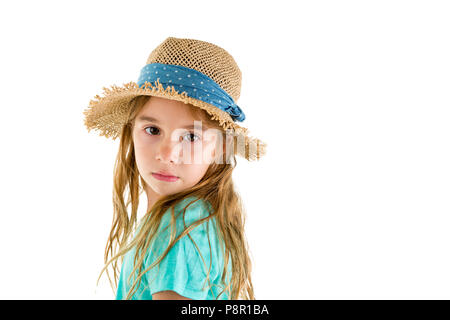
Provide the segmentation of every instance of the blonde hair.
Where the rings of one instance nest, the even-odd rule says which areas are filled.
[[[117,282],[119,275],[118,263],[129,250],[136,248],[134,267],[130,276],[139,271],[125,299],[130,299],[137,290],[144,274],[159,263],[180,238],[186,235],[195,227],[215,217],[218,226],[219,238],[225,246],[224,266],[221,280],[224,284],[227,277],[227,268],[230,255],[232,268],[231,281],[219,295],[226,291],[229,293],[229,299],[236,300],[240,299],[249,300],[255,300],[251,276],[251,262],[244,229],[246,215],[242,201],[233,184],[232,173],[236,165],[236,149],[229,153],[223,153],[223,162],[215,162],[210,165],[202,178],[195,186],[177,193],[161,197],[142,218],[140,228],[136,235],[131,239],[132,232],[137,223],[137,214],[140,194],[144,191],[142,187],[145,183],[139,173],[136,162],[132,134],[135,117],[151,96],[137,96],[132,102],[127,122],[122,129],[119,148],[114,167],[113,194],[113,209],[114,213],[111,230],[106,245],[104,259],[105,265],[101,271],[97,283],[105,270],[112,288],[117,290]],[[157,231],[164,213],[170,209],[172,213],[171,225],[174,224],[174,207],[183,200],[192,196],[208,201],[212,207],[212,211],[209,216],[196,222],[186,229],[175,239],[173,233],[168,247],[160,259],[143,271],[144,257]],[[199,118],[209,126],[225,132],[216,120],[212,120],[205,110],[189,105],[195,118]],[[112,284],[108,269],[112,263],[115,285]],[[225,145],[229,151],[228,143],[235,140],[223,139]],[[131,214],[127,211],[131,204]],[[125,195],[128,191],[128,196],[125,202]],[[192,202],[185,207],[185,211]]]

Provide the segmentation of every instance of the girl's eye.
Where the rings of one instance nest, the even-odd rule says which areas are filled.
[[[145,128],[146,133],[147,132],[151,135],[154,135],[155,134],[155,130],[153,130],[149,133],[149,131],[146,130],[149,129],[156,129],[157,132],[159,132],[159,129],[153,126],[152,126]]]
[[[199,140],[200,138],[199,136],[193,133],[187,133],[183,138],[183,140],[185,140],[189,142],[195,142]],[[145,130],[150,136],[156,135],[159,133],[159,129],[157,127],[151,126],[150,127],[146,127]]]
[[[195,142],[199,140],[200,138],[199,136],[194,134],[195,133],[188,133],[188,134],[184,136],[187,137],[188,137],[188,141],[191,142]],[[193,141],[192,138],[195,138]]]

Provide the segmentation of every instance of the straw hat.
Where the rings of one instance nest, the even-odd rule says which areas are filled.
[[[85,116],[84,123],[89,132],[93,129],[98,130],[100,136],[110,137],[114,140],[119,137],[123,126],[127,120],[127,115],[134,98],[141,95],[155,96],[184,102],[205,110],[213,120],[217,120],[227,133],[234,135],[234,147],[237,155],[249,160],[259,160],[266,152],[266,143],[248,136],[248,129],[235,123],[245,121],[245,114],[236,103],[240,96],[241,84],[241,71],[232,56],[226,51],[220,47],[211,43],[199,40],[168,37],[150,53],[145,66],[141,69],[139,78],[137,82],[129,82],[120,87],[113,85],[109,88],[103,87],[103,97],[96,95],[95,99],[91,100],[88,108],[83,112]]]

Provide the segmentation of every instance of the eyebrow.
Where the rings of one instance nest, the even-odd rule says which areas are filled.
[[[160,123],[161,122],[157,119],[149,116],[141,116],[137,118],[139,119],[137,120],[142,121],[147,121],[156,123]],[[200,129],[200,127],[192,124],[190,125],[183,126],[180,128],[187,129]],[[202,121],[202,126],[203,130],[208,129],[208,127],[207,126],[203,124],[203,122]]]

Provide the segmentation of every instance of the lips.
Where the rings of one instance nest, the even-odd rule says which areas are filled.
[[[177,176],[172,174],[169,172],[164,171],[160,171],[158,172],[154,172],[157,174],[168,177],[178,178]]]
[[[157,179],[161,181],[170,182],[174,182],[178,180],[179,178],[177,176],[169,175],[164,175],[169,173],[165,172],[165,174],[157,173],[152,173],[152,176]]]

